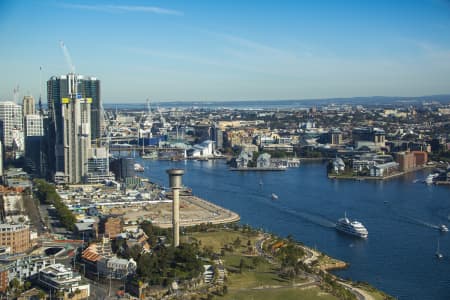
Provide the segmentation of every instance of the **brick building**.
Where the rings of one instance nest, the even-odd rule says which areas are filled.
[[[396,154],[396,161],[398,162],[400,167],[400,171],[404,172],[412,169],[416,167],[416,159],[415,155],[411,152],[400,152]]]
[[[31,248],[30,240],[30,230],[27,225],[19,224],[20,225],[12,224],[0,224],[0,246],[9,246],[11,249],[11,253],[20,253],[25,252]]]

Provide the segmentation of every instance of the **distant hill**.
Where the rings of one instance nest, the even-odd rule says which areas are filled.
[[[442,104],[450,104],[450,95],[428,95],[430,96],[408,97],[386,96],[354,97],[348,98],[305,99],[279,100],[273,100],[229,101],[179,101],[157,102],[153,102],[151,106],[168,107],[178,107],[217,108],[221,107],[228,108],[247,108],[251,109],[266,108],[276,108],[303,107],[320,106],[333,104],[338,104],[361,105],[368,106],[387,105],[391,104],[396,106],[405,105],[420,104],[426,102],[438,102]],[[104,106],[107,109],[119,108],[117,109],[146,109],[146,104],[144,101],[141,103],[105,103]]]

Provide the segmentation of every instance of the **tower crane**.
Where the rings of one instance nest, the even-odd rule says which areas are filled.
[[[39,109],[39,113],[42,117],[43,116],[42,99],[42,70],[42,66],[40,66],[40,72],[39,89],[39,99],[38,103]]]
[[[62,50],[68,66],[71,73],[75,73],[75,67],[73,63],[69,52],[63,41],[61,39],[60,44],[60,46]]]
[[[15,88],[13,90],[13,100],[16,105],[18,103],[19,93],[20,88],[18,83]]]

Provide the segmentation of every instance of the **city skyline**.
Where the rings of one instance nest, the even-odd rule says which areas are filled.
[[[450,74],[450,17],[450,6],[447,1],[425,0],[398,2],[382,1],[362,4],[356,1],[308,3],[289,1],[278,3],[268,1],[238,3],[201,2],[185,3],[181,1],[163,2],[92,2],[82,1],[5,1],[0,4],[0,64],[6,74],[0,84],[0,101],[13,100],[13,88],[20,86],[20,100],[29,93],[38,100],[40,92],[45,103],[46,92],[45,83],[50,77],[66,74],[70,71],[59,45],[62,39],[69,49],[78,74],[98,77],[102,82],[103,103],[144,102],[147,97],[155,101],[202,101],[300,99],[367,96],[415,96],[450,93],[446,79]]]

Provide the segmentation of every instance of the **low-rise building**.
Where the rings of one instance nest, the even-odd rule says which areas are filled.
[[[265,145],[261,148],[265,151],[281,151],[291,153],[293,152],[293,146],[289,144],[268,144],[266,145]]]
[[[98,264],[98,269],[100,276],[103,276],[114,279],[122,279],[130,274],[134,274],[137,268],[136,262],[132,259],[127,260],[127,259],[115,257],[113,257],[106,259],[101,259]]]
[[[8,277],[9,282],[15,278],[17,278],[21,283],[39,273],[39,271],[48,266],[55,264],[55,256],[44,256],[22,255],[14,255],[0,258],[0,264],[7,265],[9,270]]]
[[[389,163],[379,164],[375,165],[370,168],[370,176],[375,177],[381,177],[389,175],[398,170],[399,166],[400,165],[396,162],[387,162]]]
[[[71,299],[71,300],[84,299],[88,298],[90,295],[90,288],[89,284],[83,283],[80,275],[74,272],[70,269],[61,264],[54,264],[41,270],[38,274],[37,280],[38,284],[52,292],[57,298],[66,300]]]

